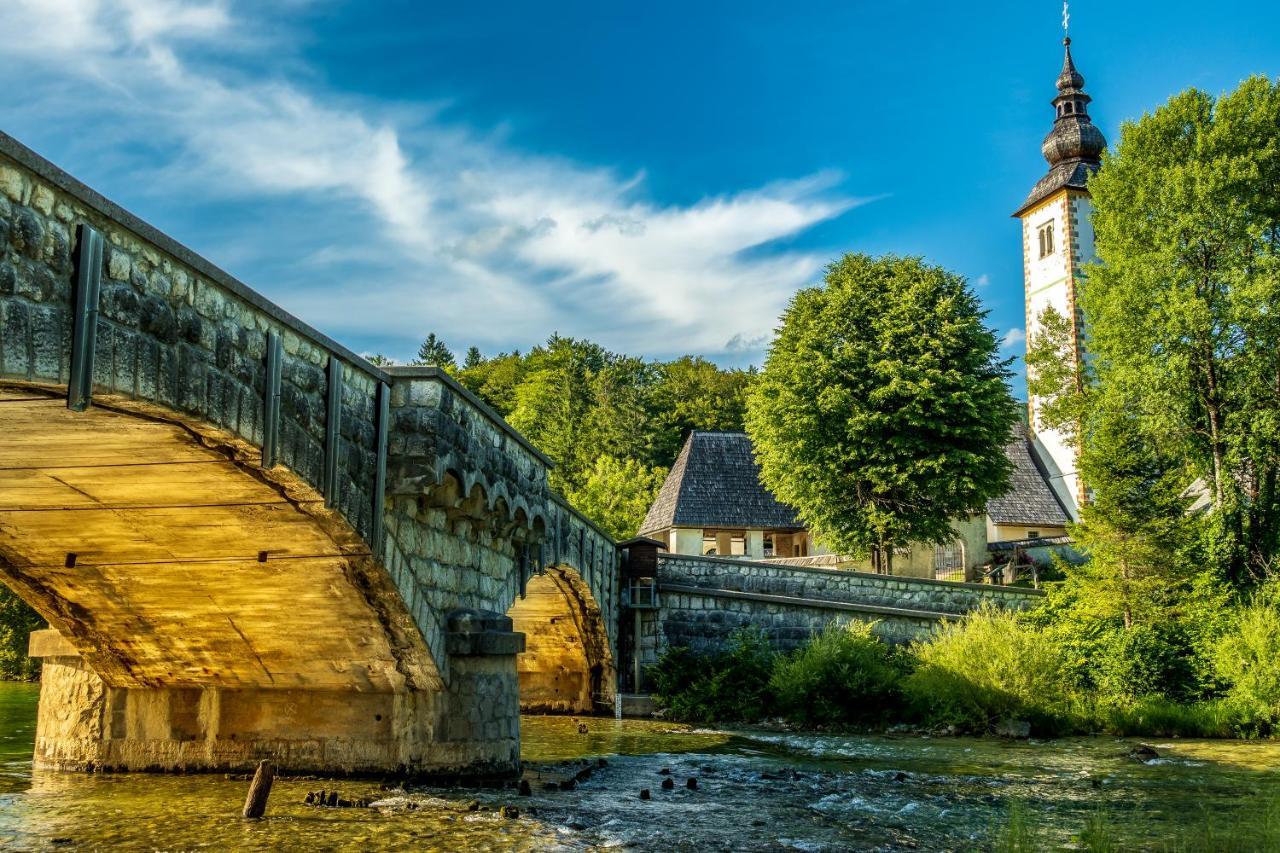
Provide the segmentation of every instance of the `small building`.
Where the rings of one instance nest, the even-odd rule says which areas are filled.
[[[637,534],[658,542],[672,554],[731,557],[870,571],[871,561],[833,553],[808,531],[795,509],[779,501],[762,483],[749,436],[742,432],[693,432],[689,436]],[[1006,449],[1015,468],[1009,493],[989,503],[987,516],[954,520],[955,539],[944,545],[920,543],[894,552],[894,574],[961,581],[979,579],[983,567],[991,562],[987,543],[1065,537],[1068,516],[1049,486],[1045,469],[1036,462],[1036,449],[1021,427]]]

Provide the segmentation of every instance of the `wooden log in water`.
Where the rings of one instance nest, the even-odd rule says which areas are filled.
[[[252,780],[245,802],[243,810],[243,817],[251,819],[261,818],[264,814],[274,778],[274,767],[271,761],[267,759],[262,759],[259,764]]]

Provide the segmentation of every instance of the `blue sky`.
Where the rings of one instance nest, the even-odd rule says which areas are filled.
[[[971,277],[1011,355],[1021,355],[1023,313],[1019,232],[1009,215],[1045,167],[1037,148],[1051,121],[1050,97],[1061,60],[1060,4],[1051,0],[992,3],[612,3],[236,2],[232,0],[6,0],[0,7],[1,128],[356,350],[408,359],[429,330],[458,350],[528,348],[553,331],[592,338],[614,349],[658,358],[693,351],[727,364],[758,363],[781,308],[796,288],[819,279],[823,264],[845,250],[919,254]],[[1280,3],[1110,2],[1079,0],[1071,5],[1075,57],[1094,99],[1092,115],[1107,136],[1188,85],[1221,92],[1251,73],[1280,74]]]

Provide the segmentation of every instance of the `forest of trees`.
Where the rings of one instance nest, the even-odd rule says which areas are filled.
[[[619,539],[634,535],[690,430],[742,430],[747,389],[755,370],[726,370],[701,357],[685,356],[665,363],[612,352],[595,343],[554,334],[543,345],[486,358],[472,345],[460,365],[447,344],[432,332],[422,346],[416,362],[441,366],[499,413],[555,462],[550,484],[609,533]]]

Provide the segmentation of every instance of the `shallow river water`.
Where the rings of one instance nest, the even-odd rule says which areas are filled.
[[[1150,741],[1162,757],[1144,764],[1126,755],[1137,742],[1106,737],[1011,743],[989,739],[803,735],[702,730],[665,723],[588,719],[585,735],[569,717],[526,717],[522,723],[524,761],[554,776],[574,773],[584,760],[597,770],[573,791],[551,791],[536,783],[531,797],[512,790],[387,789],[377,783],[327,780],[277,780],[264,821],[242,821],[238,815],[248,783],[219,776],[169,776],[32,772],[36,687],[0,683],[0,849],[285,850],[876,850],[989,850],[1016,802],[1046,849],[1076,849],[1076,838],[1090,818],[1107,823],[1119,850],[1177,850],[1204,846],[1206,827],[1231,827],[1280,801],[1280,744],[1225,741]],[[303,804],[306,792],[321,788],[375,801],[371,808],[318,809]],[[502,805],[517,806],[519,818],[503,818]],[[639,799],[641,788],[650,788],[652,800]],[[674,790],[662,789],[664,778],[674,779]]]

